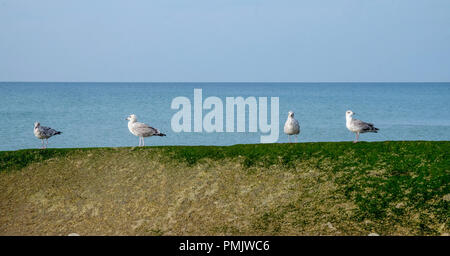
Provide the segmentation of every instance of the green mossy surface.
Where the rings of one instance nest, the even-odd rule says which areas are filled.
[[[449,233],[450,169],[450,141],[388,141],[384,142],[329,142],[286,144],[268,144],[221,146],[171,146],[132,148],[103,148],[0,151],[0,234],[35,235],[78,233],[88,235],[302,235],[366,235],[373,232],[383,235],[445,235]]]

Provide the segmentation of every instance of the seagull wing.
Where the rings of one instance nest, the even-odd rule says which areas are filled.
[[[166,136],[162,134],[159,130],[148,125],[143,123],[137,122],[136,122],[133,127],[138,133],[143,135],[144,136],[155,136],[153,135],[162,136]]]
[[[355,127],[362,132],[377,132],[378,128],[374,127],[374,124],[365,122],[362,121],[354,118],[352,122]]]
[[[299,128],[300,128],[298,120],[294,119],[294,127]]]
[[[42,133],[46,136],[50,137],[56,135],[61,134],[61,132],[57,131],[56,130],[49,127],[41,126],[40,129]]]

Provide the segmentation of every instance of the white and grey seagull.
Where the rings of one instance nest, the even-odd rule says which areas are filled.
[[[139,137],[139,146],[145,146],[144,139],[145,137],[156,136],[167,136],[159,131],[159,130],[148,125],[143,123],[137,122],[137,116],[133,114],[130,115],[130,116],[125,119],[130,121],[128,123],[128,128],[130,132],[134,135]]]
[[[300,132],[300,128],[299,123],[294,117],[294,112],[290,111],[289,111],[287,120],[286,121],[284,127],[284,133],[288,135],[289,142],[291,142],[290,137],[291,135],[295,135],[295,142],[297,142],[297,137]]]
[[[353,143],[357,143],[359,138],[359,134],[362,133],[371,132],[376,133],[379,129],[375,127],[374,128],[374,124],[361,121],[362,120],[354,119],[353,116],[355,113],[350,110],[349,110],[347,111],[346,112],[346,126],[348,130],[356,134],[356,139]]]
[[[35,122],[34,125],[34,134],[37,138],[42,140],[42,148],[44,149],[47,147],[48,143],[48,139],[53,136],[61,134],[63,132],[57,131],[49,127],[41,126],[39,122]],[[44,138],[46,141],[46,145],[44,145]]]

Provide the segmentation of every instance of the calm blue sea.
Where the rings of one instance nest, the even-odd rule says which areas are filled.
[[[225,97],[269,97],[279,97],[279,142],[287,142],[287,138],[283,133],[283,127],[288,111],[293,110],[301,126],[300,142],[328,141],[351,141],[355,136],[345,128],[345,111],[349,109],[358,114],[356,118],[374,123],[381,131],[377,134],[362,134],[360,140],[371,141],[396,140],[450,140],[450,83],[9,83],[0,83],[0,150],[13,150],[40,147],[41,143],[33,134],[33,122],[38,121],[43,125],[62,131],[62,135],[49,139],[49,147],[63,148],[72,147],[105,147],[134,146],[138,144],[138,138],[129,133],[125,118],[130,114],[136,114],[139,120],[159,129],[168,136],[146,138],[146,145],[228,145],[260,142],[261,133],[205,133],[174,133],[171,128],[171,118],[177,111],[170,108],[172,99],[178,96],[184,96],[193,101],[194,88],[203,88],[203,99],[209,96],[221,97],[225,105]]]

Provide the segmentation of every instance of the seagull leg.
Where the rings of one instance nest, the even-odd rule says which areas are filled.
[[[42,148],[40,149],[44,149],[44,140],[42,138],[41,142],[42,140]]]
[[[141,137],[139,137],[139,146],[141,146]]]
[[[298,143],[298,135],[295,135],[295,143]]]
[[[45,148],[49,147],[48,146],[48,139],[46,139],[46,147]]]
[[[289,134],[288,137],[288,142],[291,143],[291,139]]]
[[[145,146],[145,141],[143,136],[142,138],[142,142],[143,142],[142,146]]]
[[[356,141],[355,139],[354,143],[357,143],[359,138],[359,134],[357,131],[356,136]]]

